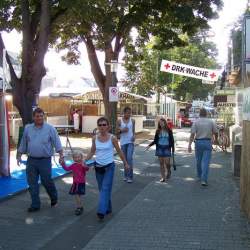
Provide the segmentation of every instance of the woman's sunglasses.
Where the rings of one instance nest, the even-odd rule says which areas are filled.
[[[98,124],[98,126],[102,127],[103,126],[107,126],[106,122],[105,125],[103,122],[102,124]]]

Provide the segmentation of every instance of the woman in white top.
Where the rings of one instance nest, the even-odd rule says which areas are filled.
[[[124,164],[126,169],[129,169],[129,166],[119,146],[117,138],[113,135],[109,133],[110,128],[108,118],[102,117],[97,120],[98,131],[97,135],[93,136],[92,141],[92,145],[90,153],[87,155],[86,160],[89,160],[96,153],[95,164],[96,180],[97,180],[99,192],[100,192],[99,197],[99,202],[98,206],[97,215],[99,219],[103,219],[105,215],[111,213],[112,211],[111,196],[115,165],[114,160],[114,154],[113,150],[115,148],[120,157]]]

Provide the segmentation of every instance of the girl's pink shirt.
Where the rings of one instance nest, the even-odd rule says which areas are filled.
[[[86,173],[89,169],[85,164],[81,163],[76,163],[76,162],[69,166],[66,166],[66,163],[62,164],[63,169],[67,171],[72,171],[73,175],[73,183],[85,183],[86,181],[86,177],[85,179]]]

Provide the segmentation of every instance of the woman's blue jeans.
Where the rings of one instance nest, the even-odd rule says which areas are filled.
[[[133,177],[133,159],[134,147],[134,143],[130,143],[122,145],[121,144],[121,149],[125,157],[127,162],[130,167],[127,171],[124,167],[124,178],[131,179],[132,181]]]
[[[196,159],[197,173],[197,177],[201,179],[202,181],[206,181],[207,183],[208,177],[210,160],[211,160],[212,147],[211,140],[207,139],[203,139],[205,140],[196,140],[195,143],[195,153]]]
[[[114,162],[110,164],[110,166],[106,168],[104,173],[100,173],[96,171],[96,179],[98,184],[99,194],[99,200],[97,213],[103,214],[104,215],[108,213],[112,212],[112,208],[111,197],[113,181],[115,166]]]

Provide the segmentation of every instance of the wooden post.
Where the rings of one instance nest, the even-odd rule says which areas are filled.
[[[243,125],[242,138],[243,138],[242,145],[241,163],[240,176],[240,203],[242,211],[246,213],[249,219],[250,217],[250,153],[249,155],[250,149],[250,121],[243,121]]]

